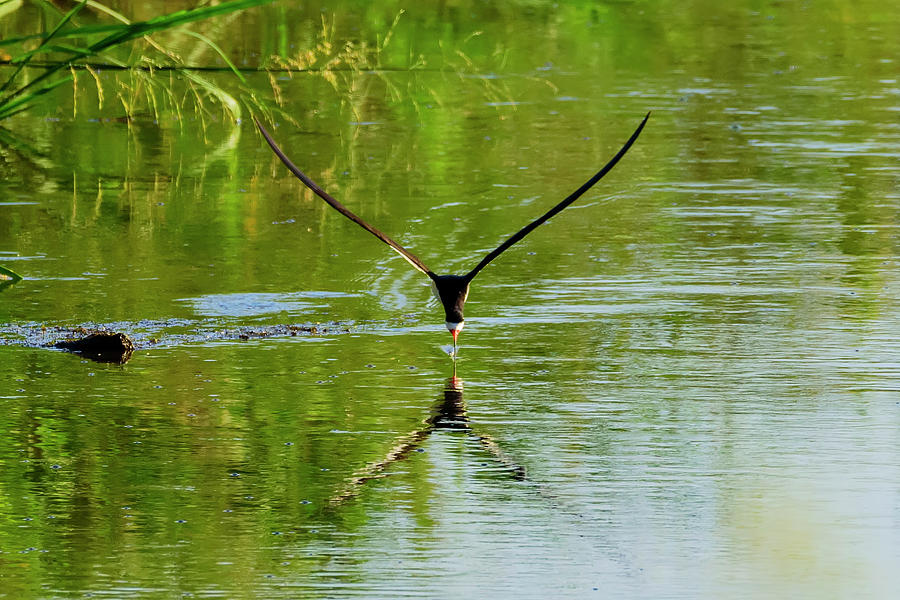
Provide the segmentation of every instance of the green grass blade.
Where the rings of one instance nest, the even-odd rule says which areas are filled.
[[[63,30],[56,34],[56,38],[88,37],[100,34],[106,34],[111,38],[125,33],[124,29],[131,27],[149,27],[129,39],[171,28],[178,25],[215,16],[258,6],[273,2],[275,0],[235,0],[218,5],[197,9],[181,11],[146,21],[136,23],[87,25]],[[9,46],[36,39],[46,38],[49,34],[45,33],[32,34],[8,38],[0,40],[0,47]],[[94,2],[88,0],[88,6],[96,6]]]
[[[28,109],[29,108],[27,105],[21,107],[16,110],[12,110],[11,112],[5,112],[2,119],[6,119],[10,118],[15,115]]]
[[[181,73],[188,79],[196,84],[218,100],[232,115],[235,119],[239,119],[241,115],[241,110],[240,103],[230,94],[221,88],[195,73],[189,71],[185,71]]]
[[[49,83],[43,83],[50,77],[79,59],[98,54],[107,49],[153,33],[159,32],[192,22],[223,15],[270,3],[275,0],[233,0],[216,5],[179,11],[137,23],[126,23],[104,30],[108,35],[84,48],[66,48],[57,44],[58,49],[68,51],[70,56],[21,87],[13,91],[0,101],[0,121],[17,112],[24,106],[73,78],[68,77]],[[198,76],[191,76],[191,80],[216,98],[235,116],[240,115],[240,107],[235,98],[210,82]],[[95,0],[83,0],[80,4],[68,12],[52,31],[44,37],[39,48],[44,46],[53,38],[74,37],[86,28],[63,29],[75,13],[86,4],[96,5]],[[191,34],[205,41],[224,58],[233,72],[246,84],[246,80],[239,71],[225,56],[219,47],[199,34]],[[31,52],[20,57],[20,71],[36,52]],[[26,95],[27,90],[35,88],[39,84],[43,85]],[[123,20],[124,16],[115,13],[113,17]],[[9,79],[2,89],[9,87]]]
[[[199,33],[187,30],[183,32],[202,41],[212,48],[223,60],[243,84],[249,85],[246,79],[243,75],[232,62],[217,44],[207,37]]]
[[[0,0],[0,19],[1,19],[21,8],[23,3],[22,0]]]
[[[122,24],[99,24],[97,25],[89,25],[70,28],[63,30],[56,35],[56,39],[69,38],[87,37],[101,34],[108,34],[111,32],[121,30]],[[44,32],[8,38],[0,40],[0,47],[16,45],[32,40],[46,38],[48,33]]]
[[[113,9],[106,5],[94,0],[87,0],[89,6],[100,12],[105,13],[121,23],[130,24],[131,20],[121,13]]]
[[[121,30],[91,45],[89,50],[96,52],[140,37],[188,23],[270,3],[275,0],[234,0],[217,5],[180,11],[145,21],[122,26]]]
[[[0,94],[6,91],[19,74],[25,67],[34,55],[36,51],[43,47],[58,34],[61,29],[87,4],[88,0],[82,0],[82,2],[74,7],[67,13],[63,17],[53,30],[51,30],[41,42],[36,50],[28,53],[22,58],[13,59],[13,62],[19,63],[18,67],[0,88]]]
[[[74,7],[67,13],[63,17],[53,30],[47,34],[47,35],[41,43],[43,45],[56,36],[59,32],[76,14],[82,10],[89,0],[82,0],[82,2]]]
[[[16,106],[21,103],[17,100],[12,100],[23,94],[27,90],[48,78],[57,72],[69,66],[66,62],[61,62],[43,73],[25,85],[15,90],[0,102],[0,119],[2,119],[4,113],[6,113],[10,106]],[[50,90],[40,91],[44,88],[40,88],[38,92],[26,95],[25,97],[32,98],[37,95],[41,95]],[[50,85],[55,88],[59,81],[48,85]]]
[[[7,118],[14,112],[18,112],[15,109],[34,100],[39,97],[51,91],[57,87],[72,80],[73,78],[71,75],[47,84],[35,91],[31,93],[21,97],[14,101],[6,102],[0,105],[0,120]]]
[[[48,43],[40,47],[13,58],[10,63],[15,64],[19,63],[21,68],[26,65],[20,63],[28,63],[32,57],[38,54],[44,53],[63,52],[74,55],[66,59],[52,62],[66,63],[76,59],[85,54],[85,49],[80,47],[59,43]]]

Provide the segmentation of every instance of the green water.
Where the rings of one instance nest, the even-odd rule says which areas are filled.
[[[287,112],[271,130],[295,162],[332,194],[442,272],[465,272],[506,237],[580,185],[617,150],[649,109],[652,119],[628,157],[589,194],[495,261],[472,283],[457,370],[462,390],[448,390],[450,337],[424,278],[395,253],[315,198],[278,163],[246,118],[236,127],[213,105],[205,118],[167,111],[122,124],[114,72],[102,72],[104,107],[88,78],[2,125],[19,143],[0,143],[0,263],[26,277],[0,295],[0,598],[301,598],[494,597],[503,598],[894,598],[900,591],[900,368],[898,241],[900,197],[900,14],[891,3],[489,3],[469,2],[274,4],[234,18],[195,25],[243,66],[315,46],[325,17],[334,44],[378,44],[404,7],[377,69],[274,76]],[[96,364],[70,354],[22,345],[18,327],[73,326],[108,322],[145,342],[125,365]],[[236,327],[319,323],[325,333],[243,340],[217,339],[214,332]],[[30,7],[0,21],[0,37],[30,31],[39,9]],[[219,64],[214,52],[167,37],[198,64]],[[247,76],[260,97],[273,97],[267,74]],[[154,5],[118,5],[135,19],[153,16]],[[237,84],[228,73],[212,76],[224,89]]]

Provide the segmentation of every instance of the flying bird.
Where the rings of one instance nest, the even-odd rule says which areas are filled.
[[[452,335],[454,348],[453,357],[456,353],[458,336],[464,326],[463,310],[469,291],[470,283],[479,272],[501,254],[523,238],[536,228],[572,204],[610,171],[622,158],[637,139],[650,116],[649,111],[632,135],[608,163],[579,188],[545,213],[528,224],[488,254],[468,273],[461,275],[438,275],[424,264],[419,258],[382,232],[364,221],[326,192],[298,168],[284,153],[258,119],[254,118],[258,128],[275,154],[297,178],[324,201],[343,215],[373,235],[396,251],[415,268],[427,276],[431,281],[433,292],[444,308],[446,326]]]

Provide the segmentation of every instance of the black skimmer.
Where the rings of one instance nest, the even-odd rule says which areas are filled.
[[[364,221],[327,193],[298,168],[285,154],[258,120],[254,118],[259,129],[273,151],[289,170],[311,190],[333,208],[395,250],[415,268],[431,279],[433,293],[441,303],[445,312],[445,323],[453,338],[454,349],[452,356],[456,356],[457,338],[464,325],[463,309],[467,298],[471,281],[480,271],[501,254],[536,228],[573,203],[610,171],[628,151],[640,134],[650,116],[649,111],[635,131],[619,151],[609,161],[606,165],[575,191],[545,213],[524,227],[483,258],[472,270],[463,275],[438,275],[424,264],[419,258],[382,232]]]

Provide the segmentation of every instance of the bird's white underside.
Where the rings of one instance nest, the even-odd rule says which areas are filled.
[[[466,323],[462,322],[455,322],[445,321],[445,324],[449,331],[453,332],[454,331],[461,331]]]

